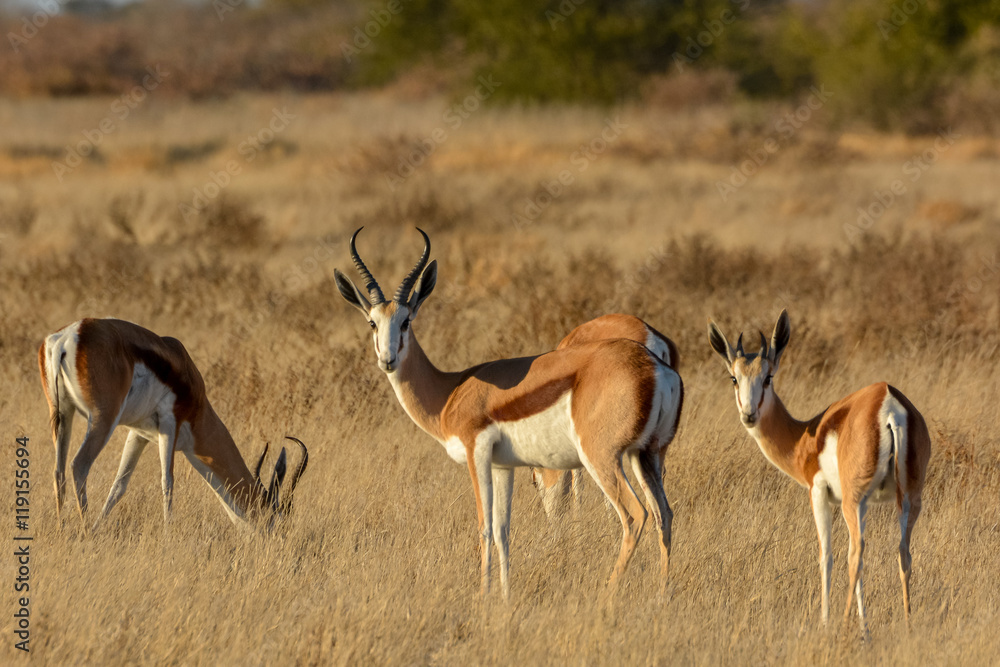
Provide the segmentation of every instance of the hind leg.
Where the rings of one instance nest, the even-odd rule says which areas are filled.
[[[111,419],[98,415],[96,418],[92,416],[87,433],[73,460],[72,471],[79,513],[82,520],[86,526],[85,518],[87,507],[86,480],[93,462],[106,445],[114,429],[117,425],[117,416]]]
[[[669,561],[671,546],[673,513],[666,498],[662,484],[660,456],[657,450],[647,449],[640,452],[630,452],[629,457],[638,482],[644,492],[650,511],[659,531],[661,556],[661,590],[665,585],[669,572]]]
[[[921,510],[921,494],[902,495],[902,502],[897,505],[898,516],[901,533],[901,538],[899,546],[899,568],[903,594],[903,603],[906,620],[909,625],[910,618],[910,581],[912,561],[909,546],[912,530]]]
[[[75,410],[71,408],[56,415],[52,415],[54,424],[53,438],[55,449],[54,483],[56,498],[57,520],[61,528],[61,512],[66,490],[66,479],[65,475],[68,452],[72,430],[72,426],[75,415]],[[68,397],[60,400],[60,406],[69,405]]]
[[[624,474],[620,453],[595,462],[584,457],[584,464],[617,512],[623,528],[622,544],[618,558],[608,582],[609,587],[615,587],[620,577],[624,572],[633,554],[647,516],[646,512]]]
[[[848,560],[849,587],[844,616],[845,622],[849,619],[851,609],[852,595],[856,595],[860,626],[863,638],[867,641],[870,637],[868,630],[863,599],[862,575],[864,543],[863,537],[867,504],[866,497],[857,502],[852,502],[845,498],[842,507],[843,515],[849,531],[850,541]]]

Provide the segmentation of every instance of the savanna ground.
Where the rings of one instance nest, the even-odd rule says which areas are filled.
[[[4,102],[0,151],[0,330],[4,476],[13,479],[15,436],[31,437],[32,660],[48,664],[493,664],[854,663],[987,664],[998,656],[1000,480],[997,361],[1000,141],[964,136],[926,156],[928,169],[913,171],[912,158],[934,148],[935,138],[834,134],[807,124],[786,137],[773,124],[790,109],[667,111],[628,107],[605,113],[575,109],[477,110],[456,124],[443,115],[453,102],[376,93],[306,97],[248,96],[198,104],[157,98],[154,92],[123,120],[109,99]],[[681,429],[665,460],[665,486],[676,515],[671,577],[659,595],[657,540],[645,534],[613,606],[598,601],[619,547],[620,525],[588,479],[580,514],[549,523],[523,470],[515,478],[511,600],[480,599],[474,509],[468,473],[408,420],[374,362],[367,326],[340,298],[333,281],[334,266],[353,274],[346,241],[361,224],[360,250],[386,291],[392,290],[421,252],[417,224],[430,233],[441,277],[414,328],[431,359],[451,370],[492,358],[546,352],[576,324],[615,310],[641,316],[678,342],[687,393]],[[210,397],[248,459],[289,432],[308,443],[312,457],[289,521],[267,537],[238,531],[185,461],[176,465],[175,522],[164,534],[156,455],[148,453],[103,532],[84,537],[72,504],[59,531],[51,482],[54,455],[34,354],[43,336],[84,315],[121,317],[183,340],[205,377]],[[904,623],[896,561],[897,524],[892,506],[876,506],[868,518],[865,582],[873,641],[861,644],[856,623],[842,624],[848,535],[836,522],[832,627],[821,630],[817,539],[806,492],[769,465],[739,424],[728,378],[706,342],[706,320],[714,316],[727,332],[770,330],[782,306],[790,309],[793,337],[775,387],[795,415],[805,418],[852,390],[882,379],[899,386],[926,415],[934,444],[922,515],[914,531],[913,628]],[[0,661],[13,658],[13,485],[4,481],[3,623]],[[108,116],[116,127],[80,165],[56,177],[51,164]],[[117,467],[125,435],[117,433],[88,479],[92,504],[100,506]],[[742,186],[722,197],[716,185],[771,137],[780,145]],[[392,189],[385,176],[438,128],[432,155]],[[896,180],[906,187],[862,235],[844,232]],[[178,204],[189,204],[231,160],[240,169],[200,211],[184,216]],[[269,125],[275,108],[295,117],[249,160],[240,143]],[[617,118],[617,133],[594,159],[575,156]],[[565,170],[574,178],[546,206],[545,187]]]

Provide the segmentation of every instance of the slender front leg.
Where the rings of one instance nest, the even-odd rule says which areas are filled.
[[[819,563],[821,572],[822,590],[822,622],[825,626],[829,620],[829,603],[833,562],[831,546],[830,546],[832,526],[832,508],[829,502],[828,493],[828,488],[825,482],[816,482],[811,489],[811,503],[818,534],[820,549]]]
[[[467,445],[467,458],[473,485],[475,498],[477,506],[477,515],[480,535],[482,595],[488,595],[490,586],[492,523],[489,519],[492,515],[493,494],[491,474],[492,466],[492,452],[493,442],[481,434],[470,451]]]
[[[177,428],[175,419],[172,414],[166,415],[161,414],[159,432],[159,452],[161,464],[161,482],[163,494],[164,522],[166,527],[169,522],[172,503],[173,471],[172,471]]]
[[[130,431],[126,441],[117,475],[113,483],[101,515],[93,526],[95,530],[103,519],[107,517],[111,510],[125,493],[131,476],[145,447],[149,441],[134,431]]]
[[[493,537],[499,554],[501,582],[504,598],[509,600],[509,537],[511,510],[511,504],[514,476],[514,469],[494,467],[492,471],[494,489],[493,520]]]

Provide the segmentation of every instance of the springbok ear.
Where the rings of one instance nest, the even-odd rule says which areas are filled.
[[[781,312],[775,325],[771,340],[771,347],[769,355],[770,361],[777,367],[781,356],[790,339],[790,325],[787,310],[783,309]]]
[[[432,292],[436,284],[437,271],[436,260],[432,260],[424,271],[417,287],[412,294],[408,305],[411,312],[411,318],[415,316],[422,303]]]
[[[731,365],[735,358],[735,354],[732,347],[719,327],[711,320],[708,327],[709,341],[713,349],[727,362],[727,366]]]
[[[343,297],[348,303],[362,311],[367,318],[371,309],[371,305],[368,300],[359,290],[350,279],[336,269],[334,269],[335,281],[340,292]]]

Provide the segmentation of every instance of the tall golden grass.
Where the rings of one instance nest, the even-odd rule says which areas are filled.
[[[725,202],[715,184],[764,137],[718,109],[695,116],[622,108],[623,133],[580,172],[570,156],[601,133],[605,116],[576,109],[476,111],[456,130],[442,120],[447,100],[408,103],[374,94],[342,97],[249,97],[202,105],[151,99],[98,146],[101,156],[56,179],[50,163],[107,113],[109,100],[8,102],[0,112],[11,133],[0,147],[0,337],[4,447],[22,434],[30,437],[32,486],[31,658],[44,664],[497,664],[854,663],[989,664],[998,656],[1000,460],[997,374],[998,312],[996,142],[965,137],[945,152],[860,238],[850,243],[844,229],[932,138],[838,137],[803,130]],[[511,601],[479,598],[474,507],[467,473],[409,421],[376,367],[365,325],[337,294],[332,269],[350,269],[346,243],[355,227],[366,225],[363,253],[375,275],[387,286],[400,279],[421,251],[415,223],[431,233],[440,281],[413,328],[430,356],[444,369],[550,349],[574,326],[601,313],[619,311],[643,317],[678,343],[687,396],[681,430],[665,457],[664,484],[676,516],[670,581],[659,596],[656,541],[645,535],[619,592],[608,605],[598,600],[618,549],[621,527],[589,481],[580,513],[548,523],[526,473],[515,476]],[[43,336],[84,315],[121,317],[183,340],[205,377],[210,398],[248,458],[288,433],[304,439],[313,455],[291,518],[270,536],[238,531],[186,463],[176,465],[174,524],[164,532],[156,457],[148,454],[102,532],[85,537],[71,505],[58,528],[51,481],[54,456],[34,354]],[[739,424],[726,374],[706,342],[709,315],[728,331],[768,329],[783,306],[792,314],[792,339],[775,387],[795,415],[806,416],[856,388],[885,379],[903,390],[927,418],[934,439],[923,513],[914,531],[913,627],[904,622],[895,556],[898,530],[891,505],[870,512],[865,577],[873,641],[861,644],[855,622],[820,628],[818,550],[807,494],[767,463]],[[448,138],[393,192],[385,174],[438,126]],[[284,130],[248,163],[238,145],[267,125],[275,106],[297,116]],[[95,505],[110,487],[125,436],[115,435],[89,475]],[[232,159],[242,168],[203,210],[186,219],[179,210]],[[4,589],[0,661],[14,659],[10,548],[0,561]],[[510,222],[565,168],[576,178],[527,225]],[[846,532],[839,521],[834,530],[834,612],[846,597]],[[4,535],[11,546],[14,493],[7,491]],[[2,473],[11,480],[15,463],[8,455]]]

